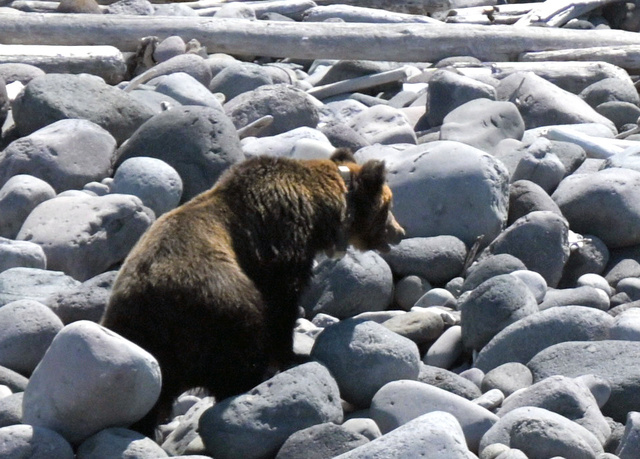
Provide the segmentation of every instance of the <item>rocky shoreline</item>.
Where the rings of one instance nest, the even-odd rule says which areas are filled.
[[[150,3],[145,0],[40,2],[17,0],[1,3],[0,16],[15,37],[0,33],[0,121],[4,122],[0,147],[0,458],[318,458],[438,458],[523,459],[564,458],[635,459],[640,451],[640,151],[638,72],[640,3],[614,1],[499,5],[491,1],[291,1]],[[394,197],[394,213],[408,236],[388,253],[349,251],[339,260],[318,256],[313,279],[302,298],[294,343],[301,363],[279,373],[247,393],[218,402],[197,391],[185,394],[175,403],[172,422],[162,426],[155,440],[126,428],[154,404],[162,379],[153,356],[98,325],[120,263],[153,220],[210,187],[227,167],[255,155],[326,159],[336,147],[352,148],[358,161],[384,159]],[[443,59],[412,61],[401,58],[437,30],[467,53],[436,39],[429,52]],[[314,58],[278,55],[278,39],[308,47],[303,29],[314,48]],[[226,43],[205,38],[207,27],[233,30],[238,52],[225,51]],[[95,43],[61,43],[64,34],[88,41],[68,26],[95,28]],[[510,60],[498,37],[513,31],[512,47],[531,46]],[[392,51],[398,33],[406,35],[396,60],[358,57]],[[120,38],[99,29],[105,18],[112,18],[113,30],[129,25]],[[138,36],[132,50],[129,37],[158,26],[158,37]],[[178,36],[191,17],[194,36]],[[253,53],[262,39],[266,55]]]

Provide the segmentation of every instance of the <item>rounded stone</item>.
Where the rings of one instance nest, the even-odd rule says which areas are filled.
[[[2,219],[0,219],[0,237],[14,239],[18,233],[24,221],[34,208],[41,203],[56,196],[56,193],[52,186],[43,180],[29,175],[20,174],[11,176],[0,189],[0,215],[2,215]]]
[[[78,443],[103,429],[113,426],[126,426],[138,420],[151,409],[159,395],[161,380],[159,367],[155,359],[143,349],[93,322],[79,321],[67,326],[56,335],[47,352],[32,375],[26,388],[23,405],[23,419],[25,423],[49,428],[56,431],[73,443]]]
[[[482,381],[481,388],[483,392],[493,389],[498,389],[507,397],[517,391],[529,387],[533,382],[533,377],[530,370],[524,364],[517,362],[509,362],[495,368],[486,373]]]
[[[13,104],[13,114],[19,133],[24,136],[56,121],[64,119],[85,119],[91,121],[109,131],[119,144],[130,137],[139,126],[153,116],[153,112],[143,104],[132,97],[128,93],[107,84],[100,78],[85,74],[79,75],[49,73],[31,80]]]
[[[76,459],[111,459],[116,457],[124,459],[134,458],[141,459],[158,459],[169,455],[153,440],[134,431],[123,428],[114,427],[103,430],[88,438],[80,444],[77,450]]]
[[[340,388],[340,394],[346,400],[358,406],[364,407],[368,406],[375,393],[388,382],[403,379],[416,379],[419,373],[420,358],[417,346],[414,342],[395,333],[375,322],[348,319],[326,328],[316,339],[311,356],[326,365],[334,376]]]
[[[0,308],[0,365],[4,366],[25,375],[30,375],[42,358],[56,335],[63,327],[62,321],[46,306],[36,301],[30,300],[19,300],[6,304]]]
[[[160,159],[175,169],[182,179],[183,187],[181,202],[185,202],[200,193],[210,188],[228,167],[244,159],[237,132],[229,119],[222,111],[202,106],[186,106],[176,108],[159,114],[144,124],[118,152],[118,158],[114,167],[118,168],[126,159],[142,156]]]
[[[405,229],[407,238],[449,235],[457,237],[470,248],[481,235],[483,246],[493,240],[502,230],[508,215],[508,172],[498,160],[476,148],[453,141],[437,141],[414,147],[399,155],[387,159],[388,181],[394,195],[394,216]]]
[[[163,161],[155,158],[145,157],[134,157],[124,161],[117,169],[110,188],[111,193],[132,194],[141,199],[144,205],[152,209],[157,217],[179,205],[183,187],[182,180],[176,170]]]
[[[0,428],[0,457],[4,459],[22,458],[37,459],[74,459],[75,457],[72,447],[64,438],[54,431],[46,428],[35,426],[19,424]]]

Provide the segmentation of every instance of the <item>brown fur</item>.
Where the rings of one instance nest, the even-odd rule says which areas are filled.
[[[268,157],[253,158],[231,168],[214,187],[158,219],[129,254],[119,273],[102,324],[148,350],[158,359],[163,377],[161,396],[156,406],[136,427],[148,435],[157,422],[168,416],[173,399],[188,388],[204,387],[219,399],[247,391],[262,381],[268,364],[284,364],[293,357],[292,339],[301,291],[312,275],[313,258],[318,251],[331,251],[348,241],[360,249],[387,249],[389,243],[397,243],[404,233],[390,212],[391,192],[384,182],[384,164],[373,160],[362,166],[356,165],[349,151],[337,150],[331,160],[296,160]],[[353,176],[348,190],[337,165],[347,165]]]

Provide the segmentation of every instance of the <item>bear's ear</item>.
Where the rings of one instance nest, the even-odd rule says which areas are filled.
[[[363,190],[368,194],[375,195],[381,191],[385,182],[386,172],[384,161],[372,160],[368,160],[362,167],[358,175],[358,181]]]
[[[333,153],[330,158],[333,162],[338,164],[345,163],[349,162],[354,163],[356,162],[355,158],[351,150],[347,148],[337,148]]]

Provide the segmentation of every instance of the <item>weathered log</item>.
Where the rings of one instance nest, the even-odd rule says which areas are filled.
[[[252,8],[258,18],[267,13],[278,13],[296,20],[302,20],[304,13],[311,8],[317,6],[313,0],[261,0],[259,1],[242,1],[242,4]],[[201,16],[213,16],[223,5],[235,2],[227,2],[223,3],[217,2],[189,2],[184,4],[194,9]]]
[[[402,13],[390,12],[377,9],[343,5],[330,5],[326,6],[318,6],[307,10],[304,16],[304,20],[310,22],[319,22],[334,18],[339,18],[347,22],[374,23],[440,23],[440,21],[427,16]]]
[[[126,64],[123,54],[116,48],[112,46],[75,46],[15,45],[0,45],[0,63],[22,63],[36,66],[48,73],[88,73],[102,77],[108,84],[116,84],[124,80],[126,72]]]
[[[447,10],[452,8],[452,2],[457,0],[316,0],[317,5],[323,5],[344,4],[348,5],[381,9],[388,11],[413,14],[424,14]]]
[[[640,45],[632,45],[630,46],[597,47],[578,49],[570,49],[551,51],[527,52],[520,55],[519,60],[529,62],[552,61],[600,61],[609,63],[625,69],[630,73],[636,74],[640,72]]]
[[[158,17],[152,16],[47,14],[31,13],[23,15],[6,14],[1,17],[0,44],[39,44],[62,45],[111,44],[123,51],[134,51],[142,37],[153,36],[163,39],[177,34],[187,41],[195,38],[211,52],[222,52],[235,55],[282,57],[309,59],[326,58],[418,62],[431,62],[452,56],[473,56],[485,61],[514,61],[522,52],[591,47],[595,42],[603,46],[640,45],[640,34],[614,30],[570,30],[550,28],[499,26],[490,27],[449,24],[434,25],[410,24],[314,23],[256,21],[194,17]]]
[[[621,0],[547,0],[537,6],[515,23],[516,26],[544,25],[552,27],[559,27],[565,24],[570,20],[581,16],[595,9],[606,5],[610,3],[618,2]]]
[[[418,71],[415,67],[404,67],[375,74],[362,76],[347,80],[340,81],[312,88],[307,91],[307,93],[319,99],[323,99],[329,97],[340,94],[357,91],[377,86],[388,83],[399,81],[405,81],[409,76]]]

